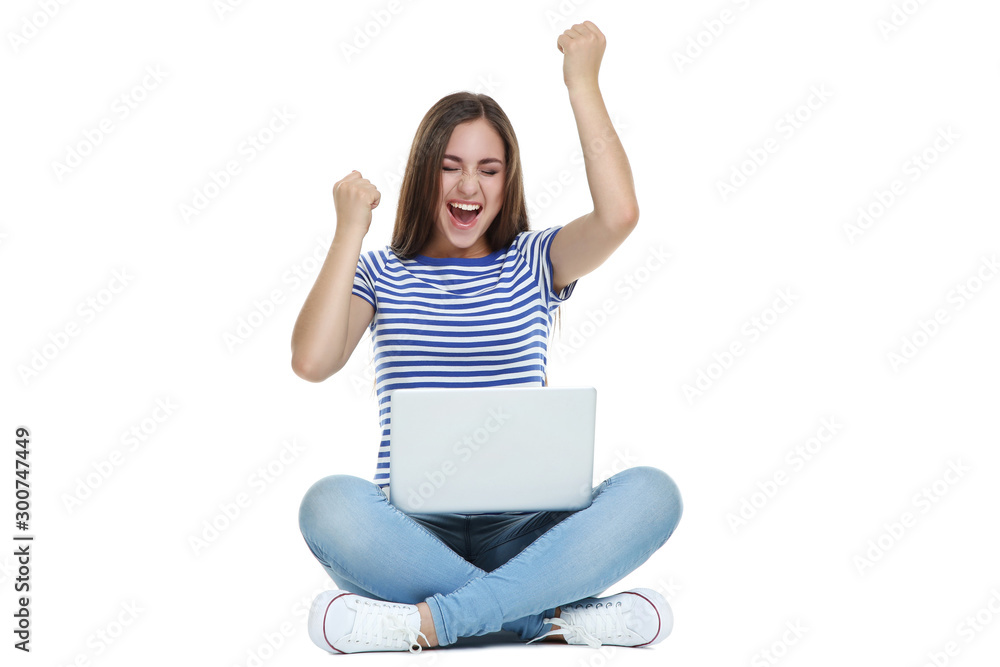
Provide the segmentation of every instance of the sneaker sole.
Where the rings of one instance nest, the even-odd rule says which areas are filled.
[[[355,595],[346,591],[336,590],[328,590],[318,595],[311,604],[307,624],[309,636],[317,646],[331,653],[344,654],[344,652],[333,647],[326,637],[325,626],[326,614],[333,601],[345,595]]]
[[[659,624],[657,632],[651,640],[636,646],[649,646],[654,645],[662,641],[671,633],[673,626],[673,617],[672,610],[663,595],[654,590],[646,588],[638,588],[626,592],[646,599],[653,607],[657,614],[659,620]]]

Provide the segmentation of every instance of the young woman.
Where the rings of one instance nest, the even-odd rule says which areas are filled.
[[[579,131],[595,210],[567,224],[542,230],[529,230],[517,139],[506,115],[490,96],[463,92],[445,96],[426,113],[415,135],[403,181],[391,243],[384,250],[360,252],[380,197],[378,190],[355,170],[333,186],[337,225],[329,254],[295,324],[292,366],[298,376],[318,383],[343,368],[367,328],[372,332],[382,435],[373,481],[339,473],[324,477],[308,488],[298,516],[305,543],[340,589],[320,593],[311,607],[308,624],[312,641],[331,653],[410,649],[452,645],[457,639],[506,629],[527,640],[561,641],[572,644],[638,646],[659,643],[672,629],[672,614],[664,597],[651,589],[636,589],[604,598],[593,598],[643,563],[672,535],[683,510],[677,486],[665,472],[645,465],[621,471],[594,488],[590,507],[574,512],[512,512],[485,514],[404,514],[389,503],[391,395],[400,387],[478,387],[546,384],[546,345],[556,309],[571,295],[579,278],[601,265],[637,225],[638,211],[628,160],[614,131],[597,85],[597,75],[606,40],[589,20],[566,31],[556,42],[564,56],[564,76]]]

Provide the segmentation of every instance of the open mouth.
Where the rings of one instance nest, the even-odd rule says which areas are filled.
[[[458,228],[467,229],[474,226],[483,209],[483,206],[478,206],[475,210],[471,210],[453,205],[450,202],[447,206],[452,221]]]

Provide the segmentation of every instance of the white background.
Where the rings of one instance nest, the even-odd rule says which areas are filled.
[[[633,234],[602,267],[580,279],[550,343],[549,385],[598,387],[598,442],[595,483],[626,465],[660,466],[678,482],[686,506],[669,542],[609,592],[645,585],[665,592],[675,612],[675,632],[652,650],[500,644],[398,657],[411,664],[456,664],[465,659],[586,664],[767,665],[766,649],[783,665],[924,664],[986,665],[1000,653],[997,414],[1000,281],[985,263],[1000,253],[996,208],[1000,7],[990,2],[590,2],[459,2],[347,3],[247,1],[239,4],[99,2],[57,4],[18,0],[5,3],[2,21],[3,204],[0,228],[4,451],[3,651],[21,664],[318,664],[329,657],[306,636],[303,613],[315,593],[333,586],[298,533],[297,506],[310,483],[334,471],[372,477],[379,433],[366,336],[346,369],[319,385],[300,380],[290,368],[290,332],[335,229],[331,185],[355,168],[383,192],[364,250],[388,244],[403,164],[418,123],[432,103],[457,89],[490,93],[511,117],[520,142],[533,229],[567,223],[592,206],[555,39],[572,24],[591,19],[608,38],[599,83],[634,173],[642,218]],[[13,452],[16,426],[31,428],[32,653],[14,651]],[[197,216],[181,215],[230,159],[242,167]],[[266,485],[254,476],[293,442],[301,451]],[[211,540],[204,531],[243,492],[251,502]],[[787,457],[819,432],[825,439],[801,467]],[[293,116],[279,132],[264,136],[277,108]],[[698,397],[684,395],[701,371],[713,377]],[[240,146],[259,133],[268,142],[250,159]],[[725,365],[711,365],[736,341],[744,351]],[[780,289],[793,295],[791,307],[770,311]],[[87,152],[77,167],[59,173],[71,151]],[[749,175],[725,197],[719,189],[742,170]],[[767,145],[778,146],[759,167],[748,160]],[[870,224],[856,227],[859,207],[877,211]],[[901,188],[887,208],[877,210],[895,180]],[[112,130],[87,149],[104,118]],[[824,419],[840,424],[831,438],[819,430]],[[177,406],[158,423],[158,400]],[[770,323],[751,339],[754,316]],[[121,95],[135,106],[122,118]]]

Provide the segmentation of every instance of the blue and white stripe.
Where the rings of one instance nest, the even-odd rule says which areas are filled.
[[[387,494],[390,474],[390,452],[391,396],[395,389],[423,387],[455,387],[543,386],[547,363],[547,344],[556,308],[572,294],[577,281],[573,281],[557,294],[552,290],[552,267],[548,248],[562,224],[542,230],[522,231],[510,246],[480,258],[436,258],[420,255],[402,261],[388,248],[360,253],[352,292],[376,308],[370,327],[382,434],[374,480]]]

